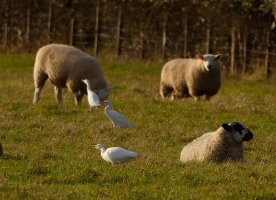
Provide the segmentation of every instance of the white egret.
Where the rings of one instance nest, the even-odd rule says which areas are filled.
[[[124,128],[130,128],[134,126],[124,117],[124,116],[117,112],[113,110],[111,110],[112,108],[111,102],[109,100],[105,100],[104,102],[107,106],[105,108],[105,112],[106,116],[110,119],[113,124],[114,129],[115,127]]]
[[[86,84],[87,88],[87,93],[88,101],[90,109],[93,107],[97,107],[96,108],[101,105],[100,102],[100,100],[98,96],[95,92],[93,92],[90,86],[90,83],[88,79],[83,79],[85,80],[81,80]]]
[[[98,144],[94,146],[96,147],[94,148],[100,149],[101,153],[101,157],[106,161],[112,163],[112,165],[124,162],[130,161],[130,160],[138,157],[138,153],[131,151],[125,149],[120,147],[112,147],[105,149],[103,145],[102,144]]]

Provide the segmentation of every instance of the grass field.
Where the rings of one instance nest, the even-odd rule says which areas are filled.
[[[103,108],[89,112],[86,96],[80,107],[74,106],[73,95],[68,92],[63,92],[64,104],[62,108],[58,108],[55,102],[53,88],[51,84],[47,82],[41,96],[41,101],[37,105],[32,105],[33,92],[32,69],[35,55],[0,55],[0,141],[3,145],[4,155],[0,160],[0,199],[186,199],[276,199],[276,82],[245,81],[231,78],[224,78],[222,87],[217,95],[209,102],[194,102],[193,99],[177,100],[173,102],[161,100],[159,96],[159,77],[161,69],[161,64],[146,64],[117,61],[102,61],[106,78],[113,89],[110,95],[114,108],[125,115],[137,127],[133,129],[113,129],[111,124],[104,115]],[[254,140],[245,144],[245,154],[248,164],[230,163],[197,163],[184,165],[179,162],[180,152],[184,145],[205,132],[215,130],[224,122],[231,122],[237,120],[243,122],[254,134]],[[110,163],[103,161],[98,150],[92,146],[98,143],[103,143],[106,147],[113,146],[120,146],[138,152],[141,156],[134,161],[112,167]]]

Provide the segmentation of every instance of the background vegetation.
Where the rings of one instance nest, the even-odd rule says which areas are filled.
[[[222,87],[218,94],[209,102],[195,102],[191,99],[179,100],[173,102],[161,100],[159,96],[159,78],[162,64],[153,63],[130,63],[125,61],[100,59],[103,65],[106,77],[113,89],[110,98],[116,110],[124,114],[137,127],[133,129],[113,129],[111,124],[104,115],[103,108],[89,112],[86,97],[80,107],[74,106],[73,95],[66,91],[64,95],[64,105],[60,109],[56,105],[52,86],[48,81],[42,93],[42,100],[36,105],[32,105],[33,90],[32,69],[34,58],[33,54],[19,55],[0,55],[0,140],[4,148],[4,156],[0,158],[0,199],[9,199],[275,199],[276,193],[276,167],[275,154],[276,126],[275,122],[276,116],[276,86],[274,81],[250,81],[224,77]],[[230,163],[192,164],[182,165],[179,161],[180,151],[184,145],[205,132],[214,130],[225,122],[230,122],[236,120],[241,121],[249,127],[254,134],[254,140],[245,144],[245,154],[248,164]],[[113,167],[102,159],[98,150],[92,146],[98,143],[103,143],[106,147],[113,146],[120,146],[138,152],[141,157],[131,162]]]
[[[254,75],[256,79],[267,79],[275,71],[276,57],[276,31],[275,27],[276,5],[275,0],[154,0],[139,0],[135,1],[127,0],[38,0],[0,0],[0,52],[34,52],[43,45],[52,42],[69,44],[84,49],[92,51],[94,55],[112,55],[116,57],[125,57],[149,60],[168,59],[174,57],[193,57],[197,54],[212,53],[224,55],[223,64],[227,72],[238,74]]]

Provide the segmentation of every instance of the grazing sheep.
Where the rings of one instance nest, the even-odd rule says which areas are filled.
[[[165,64],[161,72],[160,91],[162,98],[170,97],[172,99],[177,98],[190,97],[190,96],[194,97],[196,101],[199,100],[199,96],[206,95],[206,100],[209,100],[211,96],[215,95],[220,88],[221,80],[221,71],[219,63],[217,61],[221,54],[216,55],[208,54],[203,56],[197,56],[197,59],[175,59],[170,61]]]
[[[92,91],[95,91],[101,100],[107,99],[108,95],[108,89],[106,80],[104,78],[100,63],[97,60],[97,59],[89,55],[74,47],[66,45],[60,44],[52,44],[41,47],[38,51],[36,57],[34,68],[34,81],[35,89],[33,103],[36,103],[39,99],[40,94],[46,80],[49,79],[54,86],[55,90],[55,95],[57,103],[61,105],[62,99],[62,88],[68,88],[68,90],[74,94],[75,102],[78,106],[79,105],[84,94],[87,94],[87,89],[85,83],[82,82],[82,79],[88,79],[90,83]]]
[[[213,132],[209,132],[204,134],[200,137],[188,144],[182,149],[180,157],[180,161],[184,163],[194,161],[208,161],[206,162],[212,161],[216,162],[231,161],[244,161],[243,152],[244,151],[243,146],[243,141],[248,141],[253,139],[253,135],[251,131],[239,122],[235,122],[228,124],[224,123],[220,128]]]

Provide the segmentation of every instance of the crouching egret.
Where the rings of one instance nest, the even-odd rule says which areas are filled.
[[[114,129],[115,127],[124,128],[130,128],[134,126],[124,117],[124,116],[117,112],[113,110],[111,110],[112,108],[111,102],[109,100],[105,100],[104,102],[107,106],[105,108],[105,114],[111,121],[113,124]]]
[[[86,84],[87,88],[87,94],[89,106],[89,109],[93,108],[91,107],[96,107],[96,108],[101,105],[100,102],[100,100],[98,96],[95,92],[93,92],[90,86],[90,83],[88,79],[83,79],[85,80],[81,80]]]
[[[112,163],[112,165],[120,163],[129,161],[130,160],[138,157],[138,153],[131,151],[125,149],[120,147],[112,147],[105,149],[103,145],[102,144],[98,144],[94,146],[96,147],[94,148],[100,149],[101,153],[101,157],[106,161]]]

